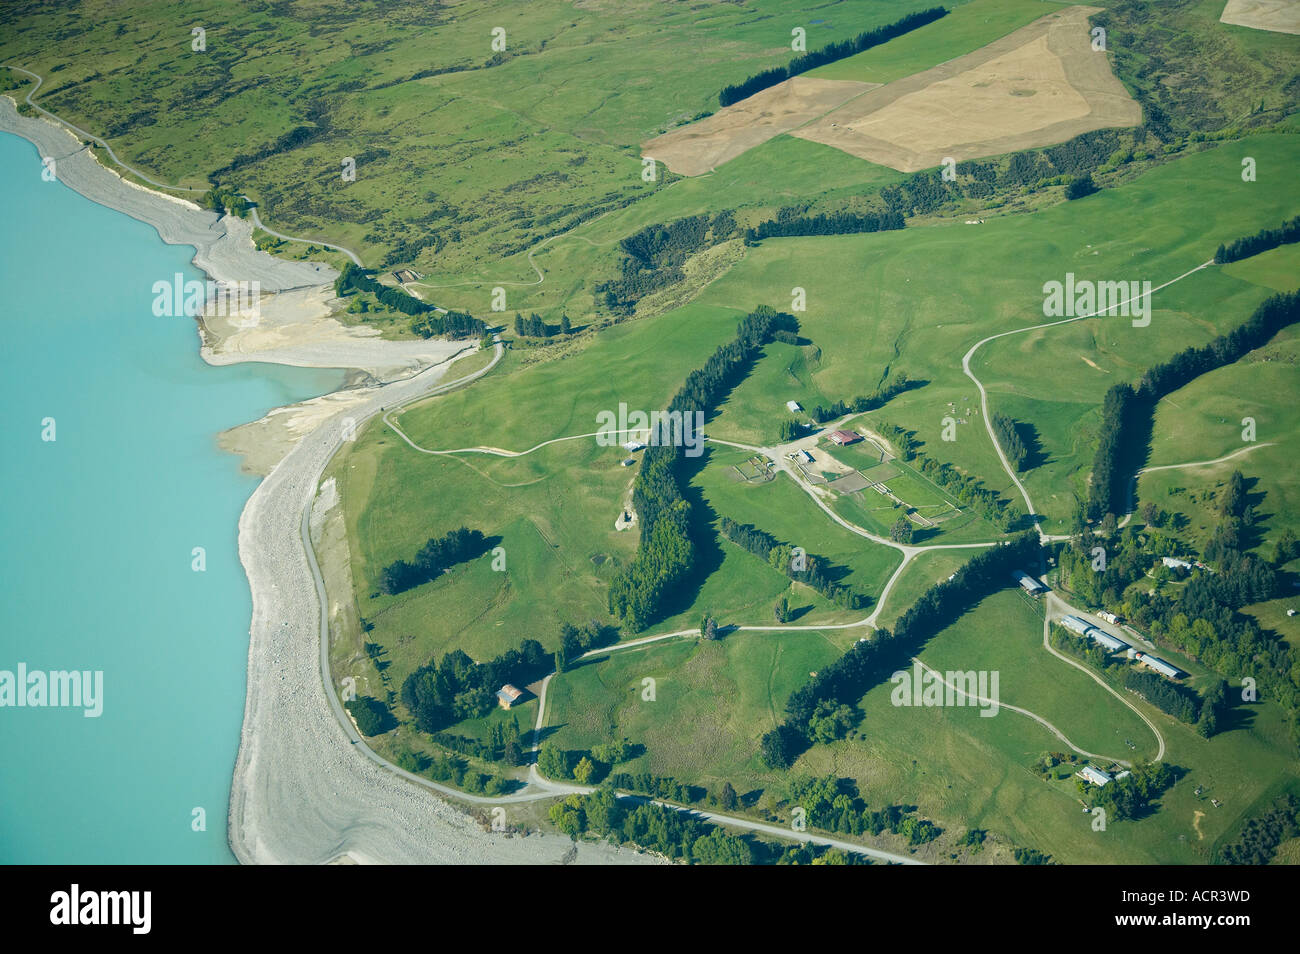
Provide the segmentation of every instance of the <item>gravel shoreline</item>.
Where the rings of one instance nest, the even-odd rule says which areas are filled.
[[[240,863],[562,863],[654,863],[650,856],[605,845],[583,844],[574,859],[569,838],[537,834],[525,837],[485,832],[474,819],[435,795],[360,757],[331,711],[321,678],[320,603],[300,535],[300,520],[343,433],[344,417],[336,413],[305,434],[254,491],[239,520],[239,551],[252,591],[247,697],[240,746],[232,783],[228,830],[231,847]],[[153,226],[167,243],[195,246],[194,264],[216,280],[260,281],[264,291],[281,291],[333,281],[335,273],[327,266],[278,260],[251,247],[249,224],[135,185],[102,166],[76,136],[51,121],[18,116],[12,97],[0,97],[0,128],[33,142],[43,156],[55,156],[59,180],[88,198]],[[445,364],[417,371],[408,377],[369,389],[348,407],[348,416],[359,423],[382,409],[428,391],[445,374]],[[335,349],[296,355],[250,353],[246,359],[334,367],[364,367],[380,342],[370,339],[361,362],[347,353],[357,342],[339,341]],[[446,343],[435,342],[429,360],[443,360]]]

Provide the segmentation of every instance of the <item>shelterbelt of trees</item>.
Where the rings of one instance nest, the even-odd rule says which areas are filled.
[[[659,616],[665,596],[689,576],[696,562],[696,548],[690,532],[691,520],[690,505],[684,496],[683,447],[655,443],[645,449],[641,470],[634,483],[633,504],[642,526],[636,557],[611,583],[608,600],[609,611],[633,631],[641,631]],[[699,412],[707,417],[758,357],[762,348],[777,330],[799,330],[796,319],[762,304],[740,321],[735,339],[719,347],[702,368],[692,371],[669,405],[668,413],[686,415]]]
[[[1018,471],[1023,471],[1029,455],[1028,449],[1020,435],[1016,422],[1004,413],[996,411],[992,414],[992,425],[1004,452],[1014,468]]]
[[[384,593],[392,595],[433,580],[454,565],[474,559],[489,551],[492,543],[480,530],[460,527],[439,538],[430,538],[417,553],[414,563],[399,559],[385,567],[381,575],[380,588]]]
[[[396,288],[386,286],[375,280],[363,269],[350,262],[335,281],[335,294],[341,298],[354,290],[372,293],[384,306],[412,317],[411,330],[425,338],[443,335],[453,338],[482,337],[486,332],[488,325],[464,312],[452,311],[439,315],[434,307]]]
[[[870,599],[834,579],[832,574],[836,569],[824,558],[809,553],[804,556],[804,570],[793,569],[793,545],[782,542],[752,525],[741,524],[723,515],[718,526],[724,537],[755,555],[792,579],[809,585],[835,604],[854,610],[864,608]]]
[[[851,413],[862,413],[878,409],[900,393],[923,386],[925,382],[911,380],[904,371],[889,376],[871,395],[859,396],[849,401],[838,400],[827,406],[818,404],[811,409],[809,413],[813,420],[822,425]]]
[[[1215,264],[1223,264],[1237,261],[1279,247],[1284,244],[1291,244],[1300,241],[1300,216],[1296,216],[1276,229],[1264,229],[1251,236],[1247,236],[1219,246],[1214,258]]]
[[[935,7],[908,15],[892,23],[863,32],[848,40],[836,42],[794,58],[786,66],[773,68],[751,76],[740,83],[725,87],[719,94],[719,105],[725,108],[762,90],[776,85],[787,79],[835,61],[849,57],[935,21],[946,15],[949,11],[942,7]]]
[[[1106,514],[1120,514],[1127,504],[1129,487],[1147,446],[1156,403],[1162,398],[1208,372],[1232,363],[1251,351],[1267,343],[1278,331],[1300,320],[1300,290],[1272,296],[1261,304],[1246,322],[1228,334],[1218,337],[1203,347],[1190,347],[1148,370],[1135,388],[1125,381],[1108,389],[1103,402],[1102,421],[1093,466],[1088,515],[1095,520]]]
[[[746,230],[745,241],[750,244],[771,237],[807,236],[853,234],[902,229],[906,226],[903,215],[898,212],[868,213],[855,213],[843,211],[813,215],[801,215],[791,208],[782,208],[775,219],[770,219]]]
[[[1151,572],[1167,573],[1159,557],[1178,550],[1177,543],[1149,526],[1143,535],[1133,526],[1125,527],[1114,542],[1104,534],[1085,533],[1061,551],[1059,560],[1062,582],[1089,602],[1126,616],[1158,645],[1172,648],[1227,678],[1254,678],[1261,696],[1278,702],[1286,714],[1293,740],[1300,745],[1300,655],[1281,640],[1267,636],[1253,618],[1240,612],[1242,607],[1276,597],[1283,591],[1276,566],[1239,548],[1254,518],[1240,472],[1234,472],[1220,501],[1220,521],[1202,556],[1215,565],[1216,572],[1194,571],[1178,594],[1129,588]],[[1223,706],[1216,688],[1212,686],[1202,698],[1197,727],[1203,736],[1213,735]],[[1100,544],[1107,549],[1105,571],[1093,570],[1092,549]],[[1294,557],[1294,548],[1283,541],[1277,548],[1279,565]]]
[[[1038,565],[1040,555],[1037,535],[1027,531],[1001,546],[981,552],[957,571],[951,579],[930,587],[898,620],[893,631],[880,628],[870,640],[856,643],[838,660],[822,668],[811,681],[795,691],[786,704],[786,720],[761,738],[761,757],[771,768],[789,768],[815,738],[812,723],[815,716],[829,705],[853,705],[873,686],[904,666],[928,639],[952,623],[987,595],[1008,585],[1012,569]]]

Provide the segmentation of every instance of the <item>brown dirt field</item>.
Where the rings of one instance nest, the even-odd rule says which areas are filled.
[[[1300,0],[1228,0],[1220,17],[1221,22],[1255,29],[1300,35]]]
[[[1078,5],[1044,17],[976,51],[867,93],[792,134],[834,147],[858,157],[905,172],[913,172],[939,165],[946,156],[959,161],[1055,144],[1098,128],[1134,126],[1141,122],[1141,109],[1111,72],[1107,54],[1092,51],[1087,17],[1099,8]]]
[[[819,79],[800,76],[787,80],[703,119],[667,133],[643,144],[642,155],[663,162],[674,173],[690,176],[701,175],[782,133],[788,132],[881,85],[863,82]]]

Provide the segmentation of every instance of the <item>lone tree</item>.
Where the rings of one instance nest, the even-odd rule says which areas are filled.
[[[1066,200],[1072,200],[1084,197],[1099,191],[1097,186],[1093,180],[1090,173],[1073,178],[1067,185],[1065,191]]]
[[[913,527],[911,521],[904,515],[899,517],[890,530],[890,538],[895,542],[906,544],[911,542],[913,534]]]
[[[730,811],[736,808],[738,801],[738,797],[733,787],[729,781],[724,781],[718,798],[719,804],[724,810]]]
[[[709,615],[705,615],[702,620],[701,625],[701,632],[707,639],[714,640],[719,638],[718,629],[716,619]]]
[[[784,596],[775,604],[774,611],[775,618],[778,623],[785,623],[788,618],[788,598]]]

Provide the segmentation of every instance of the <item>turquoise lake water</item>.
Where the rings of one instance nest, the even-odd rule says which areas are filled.
[[[60,183],[43,182],[37,149],[26,141],[0,132],[0,198],[5,212],[0,275],[4,370],[0,393],[5,442],[0,458],[1,528],[5,619],[0,630],[0,670],[103,670],[103,714],[87,719],[79,708],[0,708],[0,863],[233,863],[226,832],[229,791],[244,707],[251,598],[237,552],[237,519],[258,481],[240,473],[239,460],[215,447],[216,432],[262,416],[270,409],[334,390],[343,373],[257,364],[215,369],[201,362],[193,319],[154,317],[152,284],[177,272],[201,280],[189,246],[168,246],[145,224],[91,202]],[[206,572],[191,569],[193,548],[206,548]],[[206,811],[206,831],[191,830],[195,807]],[[55,418],[55,442],[42,441],[44,418]]]

